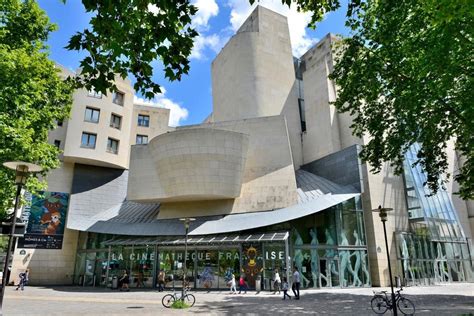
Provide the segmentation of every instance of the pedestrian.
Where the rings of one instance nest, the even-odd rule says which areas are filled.
[[[232,274],[232,277],[230,281],[230,292],[233,294],[237,294],[236,285],[236,281],[235,276],[236,275]]]
[[[129,285],[130,279],[128,274],[126,270],[123,270],[123,273],[119,281],[120,282],[122,286],[121,285],[120,291],[126,290],[124,291],[129,291]]]
[[[291,296],[287,293],[289,288],[289,285],[286,277],[283,277],[282,289],[284,294],[282,301],[283,300],[287,299],[285,298],[288,297],[291,301]]]
[[[300,292],[299,294],[300,286],[300,275],[297,267],[294,267],[293,271],[293,277],[292,290],[294,294],[296,300],[299,300],[300,298]]]
[[[145,287],[144,280],[144,274],[141,270],[140,273],[139,271],[135,280],[136,284],[137,289],[139,287]]]
[[[281,280],[279,274],[278,269],[275,269],[274,276],[274,285],[273,283],[274,289],[274,293],[275,295],[278,290],[278,294],[280,294]]]
[[[27,270],[19,274],[19,276],[20,280],[18,285],[16,289],[16,290],[21,289],[23,291],[25,286],[27,285],[28,279],[29,270]]]
[[[247,290],[247,286],[243,275],[241,275],[239,281],[239,294],[241,294],[241,291],[244,290],[246,295]]]
[[[158,278],[158,291],[160,292],[164,290],[165,280],[165,274],[163,270],[162,269],[159,273]]]

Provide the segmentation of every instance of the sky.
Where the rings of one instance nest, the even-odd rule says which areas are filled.
[[[327,13],[322,21],[318,23],[315,30],[306,27],[310,19],[311,14],[297,12],[295,4],[290,7],[281,5],[281,0],[260,0],[250,7],[249,0],[191,0],[199,9],[192,23],[199,33],[199,37],[195,41],[193,51],[190,57],[190,73],[179,81],[171,82],[164,78],[164,74],[159,62],[154,63],[154,74],[153,79],[164,88],[163,93],[152,100],[145,100],[139,95],[134,96],[136,103],[165,107],[170,109],[170,125],[174,126],[196,124],[201,123],[212,111],[211,70],[211,62],[230,38],[255,8],[257,4],[261,5],[287,16],[289,25],[291,42],[294,56],[299,57],[328,33],[340,34],[346,36],[350,33],[344,24],[347,1],[343,0],[341,7],[338,11]],[[51,21],[57,25],[59,29],[51,34],[48,43],[50,50],[50,58],[70,69],[77,70],[81,59],[87,55],[83,52],[69,51],[64,48],[72,35],[87,28],[91,15],[86,13],[80,0],[68,0],[65,5],[59,0],[38,0],[40,7],[46,11]]]

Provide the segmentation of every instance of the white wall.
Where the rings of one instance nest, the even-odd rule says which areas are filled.
[[[76,254],[78,231],[70,230],[66,228],[64,232],[62,249],[28,249],[16,248],[13,257],[11,280],[18,284],[19,279],[18,274],[28,269],[30,270],[30,284],[34,285],[39,284],[43,285],[50,284],[72,284]],[[74,165],[70,163],[63,163],[61,167],[50,172],[47,179],[48,183],[47,191],[58,192],[71,193]],[[21,250],[25,250],[25,255],[20,255]]]

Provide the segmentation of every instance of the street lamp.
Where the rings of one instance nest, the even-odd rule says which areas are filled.
[[[43,169],[40,166],[30,163],[19,161],[12,162],[7,162],[3,163],[3,166],[16,171],[15,183],[17,187],[14,209],[13,213],[11,217],[11,229],[9,233],[8,246],[4,265],[2,281],[2,287],[0,293],[0,315],[3,315],[3,300],[7,282],[9,264],[16,225],[16,221],[17,217],[16,215],[20,197],[21,189],[26,183],[27,178],[29,173],[39,172]]]
[[[389,274],[391,291],[392,303],[394,313],[392,315],[397,316],[398,313],[396,304],[392,278],[391,265],[387,238],[386,227],[385,223],[387,220],[387,212],[394,210],[391,208],[383,208],[379,205],[379,207],[371,211],[379,213],[379,215],[383,224],[385,242],[387,255],[388,265]]]
[[[183,300],[184,298],[184,294],[186,281],[187,269],[187,240],[189,229],[190,222],[195,221],[195,218],[180,218],[179,220],[183,222],[185,227],[185,252],[184,259],[183,278],[182,294],[181,299]]]

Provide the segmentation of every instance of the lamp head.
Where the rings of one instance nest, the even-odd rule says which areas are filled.
[[[16,172],[15,184],[19,185],[23,185],[26,184],[26,181],[28,177],[28,174],[31,173],[39,172],[43,169],[39,166],[35,164],[19,161],[15,161],[13,162],[7,162],[3,163],[4,166],[12,170],[15,170]]]
[[[379,207],[371,211],[379,213],[382,223],[383,222],[387,221],[387,212],[394,210],[391,208],[382,208],[380,204]]]
[[[197,220],[194,218],[180,218],[179,220],[183,222],[186,229],[190,228],[189,227],[190,222]]]

